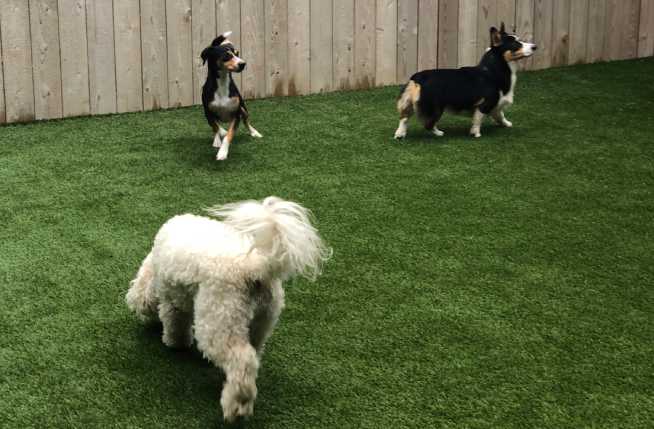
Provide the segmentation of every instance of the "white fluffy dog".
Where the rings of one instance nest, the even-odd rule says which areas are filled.
[[[152,249],[143,262],[126,295],[127,306],[144,321],[160,320],[164,326],[162,340],[168,347],[190,347],[194,336],[199,350],[212,362],[224,370],[226,379],[220,400],[225,420],[231,421],[240,416],[251,416],[257,392],[256,378],[264,345],[271,333],[284,306],[283,281],[299,274],[313,281],[320,272],[321,265],[331,254],[312,225],[309,211],[298,204],[269,196],[263,202],[246,201],[208,209],[209,213],[223,221],[187,214],[174,217],[165,223],[156,235]]]

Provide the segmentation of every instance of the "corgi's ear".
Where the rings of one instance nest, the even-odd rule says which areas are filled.
[[[218,46],[224,42],[232,33],[232,31],[228,31],[223,33],[214,39],[211,45],[214,46]]]
[[[212,46],[206,48],[202,51],[200,56],[203,61],[203,65],[205,64],[208,58],[210,50],[212,49]]]
[[[501,43],[501,39],[502,39],[500,31],[498,31],[496,27],[491,27],[490,30],[491,47],[496,47],[500,45]]]
[[[501,22],[500,31],[501,34],[505,34],[506,33],[505,29],[505,25],[504,22]]]

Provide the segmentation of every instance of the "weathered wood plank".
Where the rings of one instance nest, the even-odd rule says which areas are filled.
[[[535,42],[538,46],[538,50],[533,57],[533,69],[541,69],[550,67],[552,63],[552,55],[553,51],[552,44],[553,31],[552,27],[553,13],[553,0],[535,0],[534,21],[534,38]]]
[[[215,0],[192,0],[191,8],[192,14],[191,27],[192,25],[192,51],[193,73],[193,100],[194,104],[202,104],[202,87],[206,79],[206,69],[200,56],[203,49],[207,47],[216,36],[216,4]]]
[[[458,67],[476,65],[479,61],[477,44],[478,18],[478,0],[459,0],[458,31]]]
[[[588,41],[588,16],[589,0],[575,0],[571,2],[570,10],[569,49],[569,56],[568,60],[569,64],[578,64],[586,62]]]
[[[90,106],[90,114],[104,114],[116,112],[116,97],[115,52],[113,16],[113,0],[86,0],[89,80]]]
[[[334,89],[350,89],[355,86],[354,73],[354,0],[336,0],[333,3],[333,78]]]
[[[552,30],[552,66],[560,66],[568,64],[569,52],[569,35],[570,13],[570,0],[554,0],[553,7]]]
[[[641,0],[638,46],[638,57],[645,57],[654,55],[654,0]]]
[[[2,70],[3,61],[2,50],[2,36],[0,30],[0,124],[6,123],[6,111],[5,107],[4,86],[4,78]],[[1,24],[1,19],[0,22]]]
[[[266,95],[283,96],[288,94],[288,0],[266,0],[264,12],[266,33],[265,49],[266,81]]]
[[[607,0],[593,0],[592,7],[589,7],[588,20],[588,35],[586,59],[587,64],[605,60],[608,56],[606,49],[607,17]]]
[[[626,10],[625,18],[622,25],[621,38],[621,46],[622,58],[626,59],[637,58],[638,56],[638,43],[640,15],[640,8],[641,0],[626,0],[624,6]]]
[[[288,64],[289,70],[288,91],[289,95],[307,94],[311,91],[310,82],[310,0],[288,0]]]
[[[30,5],[30,20],[35,101],[35,119],[46,119],[59,118],[63,117],[62,93],[61,84],[62,80],[60,62],[59,30],[57,6],[57,0],[31,0]]]
[[[169,102],[170,107],[188,106],[193,104],[193,79],[192,38],[192,28],[191,24],[192,14],[191,0],[166,0],[166,16],[167,46],[168,80]]]
[[[458,0],[440,0],[439,5],[438,44],[438,68],[456,68],[458,65],[458,44],[459,4]]]
[[[376,60],[375,75],[376,85],[391,85],[396,83],[397,59],[397,0],[376,0],[376,22],[375,26],[376,32]]]
[[[333,5],[332,0],[311,0],[310,37],[311,51],[310,55],[311,61],[311,92],[316,93],[331,91],[333,83],[333,71],[332,66],[333,52],[332,33],[333,35],[332,21]]]
[[[439,10],[439,4],[438,0],[419,0],[418,39],[418,70],[435,69],[438,64],[438,28],[439,20],[438,16]]]
[[[516,27],[516,0],[497,0],[497,26],[504,22],[507,32],[513,32]]]
[[[638,28],[640,8],[640,0],[608,0],[607,5],[607,34],[605,40],[605,47],[608,60],[619,60],[633,58],[637,57],[638,45]]]
[[[248,65],[242,74],[242,85],[243,93],[246,98],[257,98],[264,97],[266,93],[265,42],[264,5],[262,0],[241,0],[241,32],[242,54]]]
[[[140,5],[130,0],[114,0],[114,12],[116,64],[117,112],[143,111],[143,91],[140,22]]]
[[[406,82],[411,75],[417,71],[418,39],[418,0],[399,0],[398,5],[398,46],[397,77],[398,83]]]
[[[236,46],[239,51],[242,50],[241,27],[241,11],[240,0],[217,0],[216,9],[216,22],[217,26],[216,35],[231,31],[230,39]],[[232,77],[236,84],[240,88],[242,81],[242,75],[239,73],[233,73]],[[248,59],[243,58],[247,63]]]
[[[539,48],[541,48],[542,42],[534,40],[534,0],[516,0],[516,31],[522,40],[536,43]],[[519,62],[519,70],[531,69],[533,66],[533,58],[527,58],[529,59],[524,59]],[[540,51],[536,51],[535,55],[540,55]]]
[[[355,0],[354,5],[354,75],[355,87],[361,89],[375,87],[375,3],[367,0]]]
[[[143,65],[143,106],[145,110],[154,110],[169,107],[168,93],[167,50],[166,17],[165,4],[159,0],[141,0],[141,38]]]
[[[497,0],[479,0],[477,40],[477,57],[479,60],[490,46],[490,28],[493,27],[499,28],[499,25],[497,11]]]
[[[35,116],[30,33],[29,28],[29,11],[23,0],[3,0],[0,4],[0,26],[2,33],[2,64],[3,62],[6,123],[34,121]]]
[[[84,0],[58,0],[58,7],[61,59],[63,117],[86,115],[90,113],[90,105],[87,44],[86,11]]]

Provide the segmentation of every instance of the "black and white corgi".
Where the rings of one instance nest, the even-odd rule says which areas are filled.
[[[469,133],[477,138],[481,136],[480,129],[484,116],[490,114],[499,125],[510,128],[513,124],[505,118],[503,110],[513,102],[517,66],[516,61],[531,56],[537,48],[536,44],[523,42],[514,34],[506,34],[503,22],[499,31],[494,26],[490,30],[491,46],[485,53],[477,66],[454,69],[445,69],[425,70],[414,74],[403,88],[397,103],[397,108],[400,115],[399,125],[395,133],[395,138],[400,139],[406,136],[408,120],[414,112],[427,129],[431,131],[437,136],[443,136],[444,132],[438,129],[437,124],[444,111],[468,114],[472,116],[472,126]]]
[[[251,136],[258,138],[263,137],[249,122],[249,114],[242,97],[232,78],[231,73],[239,73],[243,71],[246,65],[245,61],[239,57],[239,53],[228,39],[231,31],[222,34],[213,40],[210,46],[204,49],[201,54],[202,62],[208,64],[208,73],[202,92],[202,101],[206,118],[214,133],[213,147],[220,148],[215,159],[224,160],[228,157],[229,148],[240,121],[243,120]],[[228,124],[228,130],[224,129],[219,125],[220,121]]]

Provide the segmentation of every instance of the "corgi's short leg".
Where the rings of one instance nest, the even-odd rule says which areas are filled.
[[[493,118],[497,124],[506,127],[512,127],[512,122],[508,121],[505,117],[503,110],[499,109],[495,109],[491,114]]]
[[[480,129],[484,116],[485,116],[483,112],[482,112],[478,109],[476,109],[473,114],[472,121],[472,126],[470,130],[470,134],[476,138],[482,137],[481,136]]]

